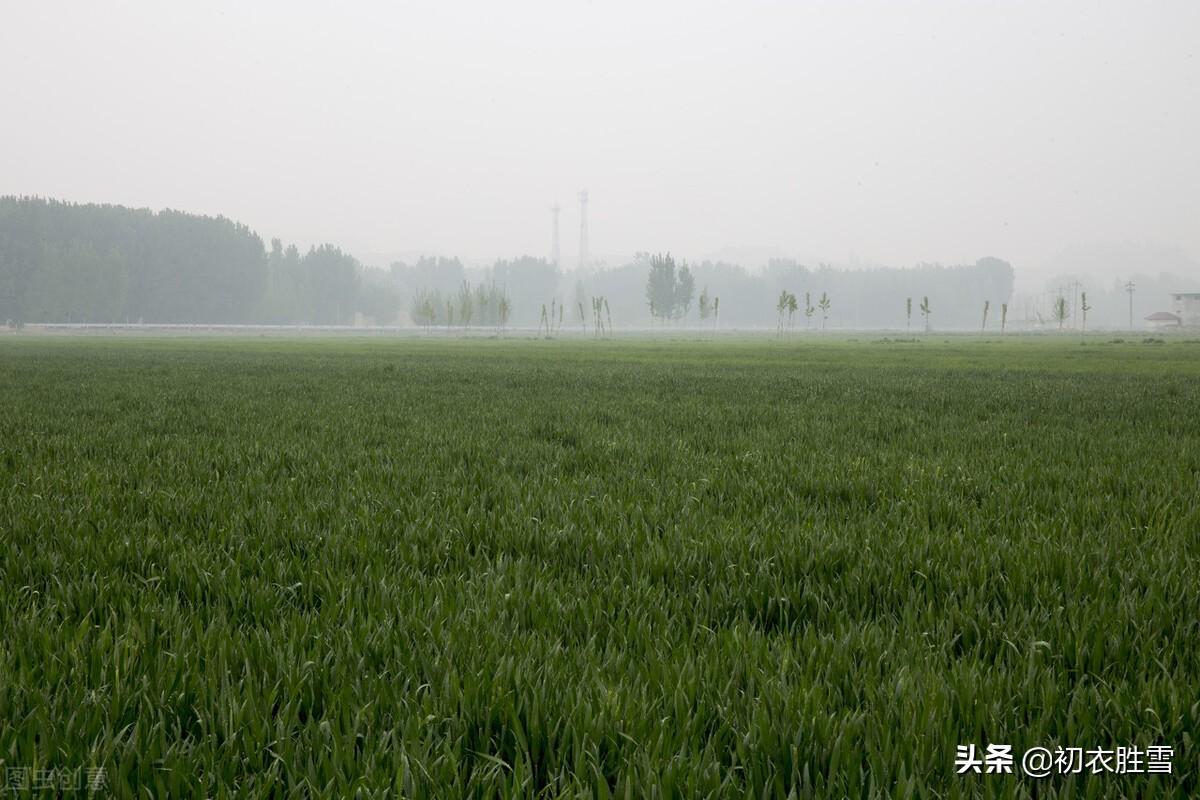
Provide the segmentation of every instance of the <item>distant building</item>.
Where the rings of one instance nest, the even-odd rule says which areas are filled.
[[[1200,292],[1172,293],[1174,316],[1178,318],[1178,324],[1190,327],[1200,327]]]
[[[1180,327],[1181,323],[1180,317],[1169,312],[1159,311],[1146,316],[1145,319],[1149,324],[1149,328],[1157,330]]]

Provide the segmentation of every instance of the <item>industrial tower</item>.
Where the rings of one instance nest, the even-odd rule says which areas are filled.
[[[588,241],[588,222],[587,215],[588,193],[586,189],[579,192],[578,197],[580,204],[580,226],[579,267],[583,268],[587,266],[589,262]]]
[[[560,249],[559,226],[559,216],[561,209],[559,204],[556,202],[551,208],[553,228],[551,259],[555,267],[560,266]]]

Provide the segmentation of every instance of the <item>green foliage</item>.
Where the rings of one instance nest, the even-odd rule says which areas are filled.
[[[1066,299],[1060,295],[1056,300],[1054,304],[1052,313],[1053,319],[1057,321],[1059,329],[1061,330],[1070,313]]]
[[[603,337],[612,335],[612,326],[611,313],[609,309],[608,301],[606,297],[592,297],[593,327],[595,337]]]
[[[475,295],[468,282],[464,281],[459,290],[458,297],[459,319],[464,327],[469,328],[474,317],[475,305]]]
[[[503,288],[510,301],[510,315],[514,315],[516,324],[532,326],[537,320],[540,307],[548,297],[556,296],[562,275],[558,265],[545,259],[524,256],[510,261],[504,260],[497,261],[490,270],[490,283]]]
[[[683,318],[690,308],[693,299],[695,282],[691,270],[685,262],[677,267],[671,254],[650,256],[649,261],[649,271],[646,287],[646,295],[652,317],[663,321]]]
[[[472,286],[464,281],[453,296],[435,289],[417,289],[412,296],[409,312],[412,322],[423,327],[442,325],[449,326],[457,323],[468,327],[473,324],[490,327],[502,328],[507,325],[511,307],[506,292],[492,284]]]
[[[247,321],[254,315],[267,285],[267,269],[262,240],[245,226],[223,218],[202,217],[168,210],[157,213],[114,206],[76,205],[32,198],[0,197],[0,319],[11,318],[28,322],[121,322],[154,321],[226,323]]]
[[[798,308],[798,303],[795,294],[782,290],[777,301],[776,309],[778,314],[778,332],[782,335],[784,328],[784,315],[787,314],[787,325],[790,330],[794,326],[794,316]]]
[[[320,325],[352,324],[358,311],[367,313],[378,322],[391,322],[401,304],[397,295],[382,285],[363,286],[361,264],[331,244],[313,248],[304,254],[276,239],[267,253],[259,236],[245,226],[221,217],[213,218],[167,210],[158,213],[115,206],[77,205],[31,198],[4,197],[0,199],[0,319],[63,323],[234,323],[257,322]]]
[[[1200,509],[1195,503],[1200,362],[1188,343],[1067,348],[1064,342],[830,343],[762,348],[761,342],[629,343],[422,340],[405,342],[61,340],[0,336],[0,539],[0,767],[104,766],[114,797],[734,797],[1197,796],[1200,648],[1196,611]],[[1047,746],[1174,745],[1175,776],[955,776],[954,746],[972,741]]]

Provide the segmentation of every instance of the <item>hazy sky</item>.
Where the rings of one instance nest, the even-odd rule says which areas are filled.
[[[476,259],[549,252],[551,203],[561,201],[564,256],[577,251],[577,190],[590,189],[592,251],[602,255],[664,249],[695,258],[728,247],[774,248],[806,259],[957,262],[995,254],[1029,270],[1069,245],[1137,241],[1178,245],[1200,258],[1200,2],[686,2],[194,3],[4,1],[0,22],[0,192],[224,214],[301,245],[327,239],[359,253],[430,251]]]

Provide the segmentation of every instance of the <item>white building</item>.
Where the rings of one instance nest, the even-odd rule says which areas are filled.
[[[1200,327],[1200,292],[1172,293],[1174,315],[1178,317],[1182,326]]]

